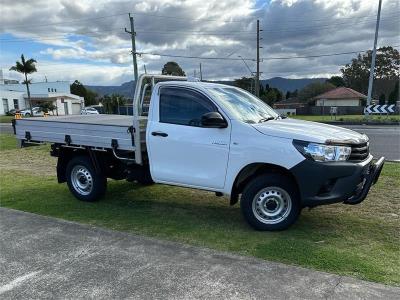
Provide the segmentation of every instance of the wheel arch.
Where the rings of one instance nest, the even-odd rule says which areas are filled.
[[[239,196],[242,192],[245,186],[253,179],[262,174],[269,173],[278,173],[286,176],[292,180],[296,187],[297,191],[299,191],[298,183],[294,175],[289,170],[284,167],[275,164],[265,163],[252,163],[243,167],[237,175],[232,186],[230,198],[230,205],[233,205],[237,203],[239,199]]]
[[[66,177],[66,169],[69,161],[75,157],[80,156],[84,156],[88,157],[91,161],[96,171],[97,172],[101,171],[103,167],[101,164],[101,162],[95,152],[89,149],[77,149],[69,148],[57,147],[57,145],[52,146],[52,156],[58,157],[57,164],[57,178],[59,183],[66,182],[67,178]]]

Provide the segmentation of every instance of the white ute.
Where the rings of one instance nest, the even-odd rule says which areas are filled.
[[[141,75],[134,94],[134,116],[106,115],[83,115],[22,119],[14,120],[14,129],[21,146],[45,143],[52,143],[52,155],[58,157],[57,170],[58,181],[67,183],[74,196],[82,201],[96,201],[105,194],[108,178],[136,181],[143,184],[159,183],[212,191],[218,196],[228,196],[231,206],[239,201],[245,219],[254,228],[260,230],[280,230],[288,227],[295,222],[303,208],[332,203],[358,204],[364,200],[370,188],[378,179],[384,163],[384,157],[375,162],[369,151],[369,137],[347,129],[318,123],[283,118],[266,104],[248,92],[235,87],[212,83],[187,81],[184,77],[153,75]]]

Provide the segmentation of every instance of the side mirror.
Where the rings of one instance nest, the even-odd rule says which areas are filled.
[[[201,123],[202,127],[213,128],[226,128],[228,125],[224,118],[222,116],[219,112],[208,112],[210,113],[205,113],[201,118]]]

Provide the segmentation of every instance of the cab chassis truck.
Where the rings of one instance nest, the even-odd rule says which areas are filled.
[[[96,201],[106,193],[107,178],[118,180],[136,181],[143,184],[157,183],[212,191],[218,196],[227,196],[231,205],[240,201],[241,210],[246,221],[256,230],[279,230],[286,229],[295,222],[303,208],[339,202],[352,205],[361,203],[366,197],[371,187],[378,179],[384,163],[384,157],[374,160],[369,151],[369,141],[367,136],[344,128],[282,117],[266,104],[246,91],[230,86],[212,83],[192,81],[184,77],[153,75],[141,75],[137,83],[133,103],[133,116],[111,115],[74,115],[18,119],[13,122],[14,131],[21,147],[46,143],[51,143],[51,155],[57,158],[57,177],[59,183],[67,182],[69,189],[76,198],[83,201]]]

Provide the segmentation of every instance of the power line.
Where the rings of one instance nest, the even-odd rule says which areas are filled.
[[[335,31],[343,30],[347,30],[349,29],[344,26],[355,25],[368,24],[373,22],[373,20],[371,20],[367,22],[356,22],[349,24],[344,23],[334,24],[319,25],[313,26],[306,26],[300,27],[296,26],[295,28],[291,28],[274,30],[265,30],[266,33],[271,33],[290,32],[300,32],[309,31],[313,29],[317,29],[333,27],[340,25],[342,27],[340,28],[335,28]],[[394,23],[398,23],[399,19],[385,19],[387,20],[382,20],[382,22],[385,21],[387,25],[388,24]]]
[[[25,25],[27,24],[19,25],[14,25],[9,28],[5,27],[4,29],[22,28],[43,27],[53,25],[62,25],[74,23],[81,23],[83,22],[112,17],[126,15],[130,12],[122,12],[113,14],[95,17],[79,18],[63,21],[46,23]],[[235,23],[251,23],[252,19],[246,21],[242,20],[241,21],[237,20],[210,19],[204,18],[194,18],[173,16],[169,16],[151,13],[137,12],[131,12],[132,15],[141,16],[147,16],[159,18],[178,20],[198,21],[209,22]],[[284,20],[285,23],[290,22],[306,22],[323,21],[333,16],[326,16],[326,18],[319,19],[289,20]],[[340,20],[349,19],[353,20],[367,18],[373,15],[364,15],[366,16],[352,17],[346,17],[336,18],[333,20]],[[255,15],[248,16],[253,18],[262,17],[262,15],[259,16]],[[385,15],[386,16],[390,16],[393,14]]]
[[[208,36],[238,36],[253,35],[257,33],[249,31],[229,31],[225,32],[221,31],[189,31],[175,30],[163,31],[139,30],[138,33],[155,34],[168,35],[179,34],[187,36],[190,35],[195,36],[199,35]],[[40,37],[25,38],[7,39],[0,39],[0,42],[19,42],[41,40],[47,40],[64,39],[69,40],[65,35],[80,35],[94,37],[100,37],[95,34],[100,34],[103,32],[113,32],[118,33],[114,30],[122,29],[124,28],[113,28],[108,30],[104,30],[81,32],[69,32],[62,35],[48,36],[44,38]],[[265,30],[264,33],[266,33],[270,36],[276,34],[284,32],[290,33],[291,32],[295,33],[302,32],[311,32],[312,28],[321,29],[322,26],[317,26],[315,27],[299,27],[293,30]],[[397,20],[387,20],[391,23],[397,23]],[[323,27],[328,27],[335,26],[334,24],[330,24]],[[343,27],[340,29],[348,29]]]
[[[24,25],[15,25],[11,28],[21,28],[30,27],[28,28],[37,27],[42,27],[52,25],[62,25],[66,24],[84,22],[99,19],[107,18],[117,16],[126,15],[129,13],[125,12],[124,13],[120,13],[109,15],[94,17],[84,18],[80,18],[69,20],[57,22],[49,23],[36,24]],[[2,29],[11,29],[6,27]]]
[[[172,30],[168,31],[160,31],[142,30],[137,31],[137,33],[164,34],[172,34],[181,33],[185,35],[189,34],[190,35],[241,35],[245,33],[248,34],[257,34],[250,31],[226,31],[228,32],[220,31],[183,31],[179,30],[175,31]],[[122,28],[114,28],[107,30],[90,31],[84,32],[69,32],[62,35],[46,36],[46,38],[40,38],[42,39],[55,38],[59,37],[62,38],[68,35],[78,35],[95,34],[99,34],[103,32],[118,32],[115,30],[121,29],[125,29],[121,27]],[[5,41],[15,41],[24,40],[37,39],[41,37],[33,38],[27,38],[5,39],[0,39],[0,42]]]
[[[165,57],[184,58],[191,59],[195,59],[214,60],[225,60],[236,61],[240,61],[243,59],[239,58],[223,57],[211,57],[191,56],[180,55],[166,54],[159,53],[141,52],[136,52],[137,55],[149,55]],[[251,61],[255,61],[255,59],[249,58],[242,58],[245,60]]]
[[[226,60],[237,61],[241,60],[250,61],[256,61],[256,59],[250,58],[242,58],[220,57],[209,57],[195,56],[179,55],[167,54],[148,52],[135,52],[139,55],[149,55],[165,57],[183,58],[190,59],[213,60]],[[352,54],[361,53],[366,52],[371,50],[366,50],[350,51],[346,52],[332,53],[313,55],[296,56],[276,57],[268,57],[260,58],[261,61],[272,60],[287,60],[291,59],[312,58],[325,57]],[[394,47],[399,47],[399,45],[395,45]]]
[[[281,22],[284,23],[297,23],[312,22],[316,22],[325,21],[334,16],[330,16],[328,14],[325,18],[317,19],[312,19],[304,18],[302,19],[288,20],[284,18],[281,18]],[[353,20],[369,18],[374,19],[376,16],[376,14],[369,14],[371,15],[367,15],[355,17],[345,17],[333,18],[332,20],[334,21],[338,21],[350,19]],[[396,12],[388,14],[385,15],[385,17],[388,17],[396,16],[400,15]]]

